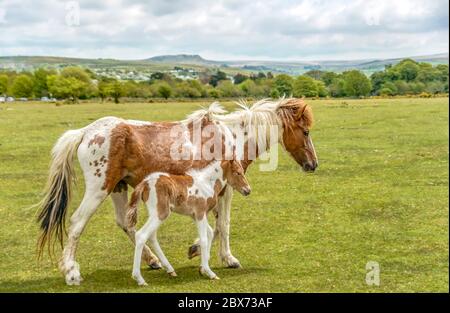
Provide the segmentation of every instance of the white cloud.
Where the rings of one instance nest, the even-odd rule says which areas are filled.
[[[1,0],[0,5],[0,31],[2,35],[1,55],[56,55],[86,57],[110,57],[128,59],[146,58],[157,54],[196,53],[208,58],[225,59],[309,59],[381,58],[448,52],[448,0],[429,1],[425,0],[356,0],[352,1],[336,0],[306,0],[302,1],[286,0],[258,1],[219,0],[213,1],[203,0],[193,1],[183,0],[161,1],[154,0],[142,1],[137,0],[79,1],[80,13],[79,25],[66,25],[66,1],[50,0]]]

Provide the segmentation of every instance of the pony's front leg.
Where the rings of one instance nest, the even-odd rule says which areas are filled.
[[[212,228],[210,231],[209,226],[206,214],[201,220],[197,220],[197,224],[199,236],[199,241],[201,249],[201,262],[200,273],[207,276],[211,279],[219,279],[219,277],[210,269],[209,264],[209,260],[210,256],[209,253],[213,235],[212,232]]]
[[[115,208],[116,220],[117,225],[125,232],[130,239],[133,244],[135,244],[135,232],[134,228],[129,230],[126,224],[126,217],[128,198],[128,193],[126,189],[118,192],[111,193],[111,197]],[[158,259],[152,252],[148,246],[144,244],[142,256],[143,261],[152,269],[160,269],[161,265]]]
[[[218,204],[215,210],[216,225],[214,233],[213,241],[219,238],[219,255],[222,262],[226,264],[227,267],[232,268],[241,268],[241,265],[238,259],[234,257],[231,253],[230,245],[229,241],[230,225],[231,199],[232,201],[233,189],[229,186],[227,186],[224,195],[219,198]],[[195,257],[201,255],[201,248],[199,243],[199,239],[195,239],[197,240],[189,247],[188,254],[188,258],[190,259]]]
[[[238,259],[233,256],[231,252],[229,239],[230,233],[230,225],[231,203],[233,194],[233,190],[231,186],[227,185],[225,192],[223,196],[219,198],[217,210],[216,223],[216,227],[215,231],[214,238],[219,237],[219,254],[222,261],[227,267],[232,268],[241,268],[241,265]]]

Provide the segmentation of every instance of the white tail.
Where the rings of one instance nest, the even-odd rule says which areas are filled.
[[[38,221],[42,232],[38,241],[38,256],[41,256],[45,244],[48,243],[49,251],[51,246],[51,238],[55,235],[59,242],[63,245],[63,238],[65,231],[65,217],[71,196],[72,183],[75,179],[75,173],[73,165],[73,160],[79,145],[83,139],[84,129],[70,130],[64,133],[58,140],[52,150],[52,158],[49,175],[45,191],[45,195],[40,204],[41,211],[38,217]]]

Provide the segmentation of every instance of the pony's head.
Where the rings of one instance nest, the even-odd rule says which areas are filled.
[[[282,102],[277,109],[277,113],[282,122],[283,129],[282,142],[284,147],[294,159],[302,168],[306,172],[314,171],[318,165],[318,160],[310,134],[310,130],[313,123],[313,116],[311,108],[301,99],[297,99],[288,99]]]
[[[232,160],[226,160],[222,161],[222,164],[224,179],[226,179],[228,184],[232,186],[236,190],[242,194],[242,195],[247,196],[251,193],[251,188],[245,176],[244,170],[239,161],[234,159]]]

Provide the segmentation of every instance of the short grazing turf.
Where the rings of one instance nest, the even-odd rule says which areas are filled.
[[[42,103],[0,104],[0,292],[89,292],[93,291],[124,292],[411,292],[419,291],[449,292],[448,175],[448,98],[412,99],[332,100],[310,101],[316,115],[316,127],[311,131],[321,164],[315,174],[305,174],[281,149],[277,172],[261,172],[253,165],[247,175],[254,191],[248,199],[235,194],[232,212],[231,245],[233,254],[242,262],[243,269],[226,269],[219,262],[215,244],[211,261],[212,269],[223,279],[211,282],[198,274],[199,259],[187,260],[187,248],[196,236],[196,228],[188,218],[172,215],[159,232],[160,243],[179,276],[172,280],[162,271],[142,270],[149,287],[139,288],[131,278],[133,248],[125,235],[115,224],[111,200],[107,200],[94,215],[81,239],[78,256],[84,281],[80,287],[67,287],[55,263],[47,258],[39,264],[35,258],[35,244],[38,233],[34,209],[28,207],[39,200],[46,179],[51,147],[64,130],[82,127],[98,118],[109,115],[152,121],[180,119],[203,103],[90,103],[58,106]],[[367,261],[378,261],[381,272],[381,286],[368,286],[365,281]],[[70,210],[71,214],[83,196],[83,184],[80,180]]]

